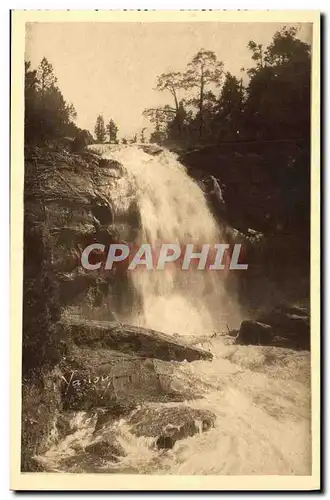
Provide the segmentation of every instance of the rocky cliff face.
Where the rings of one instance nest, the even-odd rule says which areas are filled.
[[[54,151],[35,150],[26,154],[25,212],[26,226],[30,220],[47,246],[47,268],[56,278],[60,303],[64,305],[81,304],[81,298],[88,294],[91,306],[96,306],[100,301],[100,295],[107,294],[112,277],[108,274],[86,272],[80,264],[81,251],[89,244],[96,242],[108,245],[114,241],[118,241],[118,237],[130,240],[133,227],[128,220],[127,213],[134,217],[134,207],[130,207],[131,200],[127,198],[127,210],[125,214],[119,212],[117,206],[116,223],[114,219],[114,211],[109,198],[109,192],[116,192],[118,183],[123,174],[121,166],[117,163],[104,160],[95,154],[87,152],[80,154],[67,154]],[[34,244],[32,240],[25,253],[29,261],[29,254],[35,252]],[[120,296],[117,290],[114,296]],[[83,303],[87,310],[88,303]]]
[[[181,154],[180,160],[187,168],[190,175],[200,181],[211,175],[217,179],[221,186],[225,209],[214,198],[208,197],[214,216],[241,232],[245,240],[245,258],[249,263],[249,268],[238,284],[240,299],[246,308],[253,310],[261,304],[266,307],[273,307],[277,302],[298,300],[309,296],[309,267],[310,189],[310,147],[306,140],[291,140],[279,142],[231,143],[204,147]],[[258,241],[253,245],[256,234]]]
[[[244,143],[225,143],[213,146],[207,146],[181,154],[180,160],[188,169],[191,174],[196,177],[204,177],[211,174],[221,182],[226,207],[226,218],[231,225],[244,233],[250,228],[268,234],[284,229],[306,238],[309,230],[310,146],[306,141],[290,140],[275,143],[271,141]]]
[[[58,439],[63,439],[71,432],[66,424],[72,412],[77,410],[92,411],[100,416],[106,411],[110,414],[108,428],[116,418],[150,402],[178,402],[199,396],[198,383],[193,387],[180,370],[180,362],[198,359],[212,360],[212,354],[176,341],[173,337],[157,332],[130,326],[117,321],[118,310],[125,318],[125,310],[130,311],[133,301],[133,293],[124,272],[118,277],[114,271],[87,271],[80,264],[81,251],[89,244],[96,242],[106,245],[120,241],[133,242],[139,226],[139,215],[136,210],[132,193],[123,191],[120,185],[124,173],[121,165],[115,161],[107,160],[90,151],[75,154],[57,150],[36,148],[25,152],[24,296],[23,343],[23,398],[22,471],[43,470],[42,462],[33,459],[47,450],[49,437],[55,427]],[[177,436],[165,436],[169,443],[200,430],[193,424],[189,409],[180,411],[182,429]],[[214,420],[206,415],[207,424],[202,430],[207,430]],[[163,439],[160,425],[156,438]],[[109,453],[113,452],[114,445],[106,447]],[[134,297],[134,303],[138,305],[138,298]],[[115,200],[120,194],[120,203]]]

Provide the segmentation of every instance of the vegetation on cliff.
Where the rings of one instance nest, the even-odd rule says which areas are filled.
[[[272,42],[266,47],[251,40],[248,45],[254,65],[250,69],[241,68],[241,78],[224,71],[224,62],[218,61],[214,52],[202,49],[192,58],[184,72],[173,71],[160,75],[157,80],[156,90],[171,95],[172,103],[162,107],[145,109],[144,114],[156,125],[150,140],[160,143],[176,143],[184,147],[194,147],[198,144],[215,144],[221,142],[266,141],[297,139],[309,140],[310,126],[310,69],[311,59],[310,46],[299,39],[295,27],[286,27],[274,34]]]

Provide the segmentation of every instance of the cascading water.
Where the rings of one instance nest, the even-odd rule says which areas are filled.
[[[165,150],[157,157],[144,153],[141,149],[126,147],[103,155],[116,160],[125,167],[126,176],[118,182],[118,189],[122,191],[113,202],[115,214],[116,208],[123,210],[120,205],[130,191],[133,191],[140,216],[141,228],[136,242],[137,246],[146,243],[150,244],[156,253],[162,243],[178,244],[182,250],[191,242],[196,250],[206,243],[211,245],[224,241],[224,237],[209,210],[203,193],[199,187],[187,174],[184,168],[176,159],[175,155]],[[183,271],[179,262],[165,264],[164,270],[146,270],[141,266],[129,274],[135,288],[142,299],[142,312],[136,315],[134,309],[130,322],[169,333],[204,335],[217,331],[225,330],[227,325],[234,327],[239,320],[239,308],[227,294],[224,287],[223,277],[214,271],[197,270],[195,266],[190,266],[189,270]]]
[[[310,437],[309,364],[309,353],[273,347],[238,346],[218,335],[211,339],[210,334],[238,326],[241,317],[238,302],[225,289],[223,278],[213,271],[208,272],[195,269],[184,271],[173,263],[158,271],[135,270],[130,273],[133,286],[142,300],[142,307],[132,308],[131,323],[182,336],[213,352],[213,362],[197,361],[181,364],[180,370],[186,375],[199,378],[204,388],[204,398],[184,403],[192,407],[211,410],[217,417],[215,427],[207,432],[178,441],[172,450],[160,451],[150,446],[150,439],[131,435],[124,418],[116,423],[116,434],[126,454],[115,463],[104,464],[104,472],[166,473],[175,474],[289,474],[306,475],[311,473]],[[224,243],[224,237],[208,208],[203,192],[189,176],[173,154],[166,151],[157,156],[147,154],[137,147],[120,147],[110,149],[101,145],[102,156],[116,160],[124,167],[125,175],[116,181],[116,189],[108,193],[115,213],[127,210],[127,193],[132,193],[138,208],[141,228],[136,238],[136,244],[149,243],[155,247],[160,243],[176,243],[182,246],[187,244]],[[89,418],[80,413],[75,418],[79,420],[79,430],[49,450],[44,457],[48,464],[56,461],[57,454],[72,454],[73,443],[79,441],[82,447],[91,440],[93,426]]]

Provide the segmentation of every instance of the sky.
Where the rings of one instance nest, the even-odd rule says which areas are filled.
[[[170,70],[183,71],[194,54],[201,48],[214,51],[218,59],[224,63],[224,70],[240,77],[245,75],[239,71],[243,67],[248,68],[252,66],[251,53],[246,47],[250,40],[267,45],[276,31],[282,28],[283,24],[262,22],[248,23],[201,22],[189,23],[122,23],[116,22],[94,23],[80,22],[48,23],[28,23],[26,29],[26,49],[25,58],[36,68],[44,56],[52,63],[59,87],[66,101],[73,103],[77,112],[76,124],[93,132],[97,115],[102,114],[106,122],[112,117],[119,127],[119,137],[129,138],[146,126],[149,133],[153,128],[148,120],[142,116],[143,109],[172,103],[169,93],[155,91],[157,76]],[[298,24],[298,38],[311,44],[312,32],[311,24]]]

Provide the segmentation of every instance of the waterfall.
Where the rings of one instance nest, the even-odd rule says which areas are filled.
[[[146,153],[137,147],[123,147],[109,151],[104,148],[103,157],[116,160],[124,167],[125,175],[117,184],[117,195],[111,196],[115,214],[125,209],[127,194],[133,192],[140,217],[140,226],[136,241],[137,245],[148,243],[157,253],[162,243],[178,244],[182,250],[189,244],[193,244],[195,252],[204,244],[224,243],[225,232],[217,224],[208,206],[203,192],[199,186],[187,173],[174,154],[166,150],[155,156]],[[229,297],[225,287],[223,273],[210,270],[199,270],[192,264],[188,270],[182,270],[178,262],[166,264],[164,270],[147,270],[139,268],[129,273],[134,287],[142,299],[142,311],[134,311],[130,319],[133,323],[169,333],[203,335],[226,329],[226,324],[233,328],[239,322],[239,308],[233,297]]]

